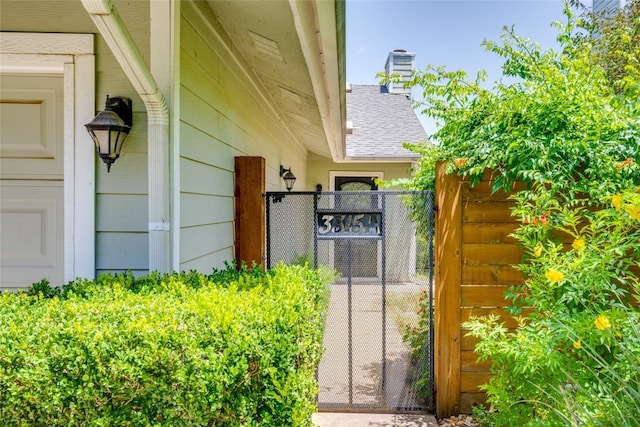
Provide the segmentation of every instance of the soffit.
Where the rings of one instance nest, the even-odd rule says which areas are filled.
[[[288,1],[231,1],[207,0],[209,6],[230,37],[244,59],[265,88],[268,96],[295,137],[310,151],[326,157],[331,157],[328,143],[309,72],[296,30],[293,13]]]

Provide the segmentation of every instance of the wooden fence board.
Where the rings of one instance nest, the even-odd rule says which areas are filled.
[[[472,187],[470,182],[467,181],[462,183],[463,195],[466,201],[492,201],[507,200],[510,194],[506,193],[502,190],[496,192],[492,192],[492,188],[493,182],[484,180],[486,181],[481,181],[474,187]],[[527,187],[525,184],[519,183],[515,183],[512,186],[513,191],[519,191]]]
[[[517,219],[511,216],[511,209],[516,205],[510,201],[502,201],[473,203],[470,201],[465,201],[463,217],[463,222],[482,223],[516,223]]]
[[[504,297],[504,293],[508,290],[508,286],[461,286],[461,307],[504,307],[509,305],[512,303]]]
[[[468,331],[462,330],[460,347],[462,351],[473,351],[480,340],[477,338],[471,336],[467,336]]]
[[[494,285],[499,284],[508,285],[522,283],[524,279],[522,273],[509,265],[464,265],[462,272],[462,283],[465,285]]]
[[[490,370],[491,362],[489,361],[477,362],[478,354],[473,351],[461,351],[461,372],[489,372]]]
[[[504,323],[504,326],[508,328],[516,328],[518,325],[517,317],[508,312],[505,308],[471,307],[473,308],[461,308],[461,322],[463,323],[468,321],[475,317],[485,317],[491,314],[496,315],[500,318],[500,322]],[[529,310],[523,310],[522,316],[526,316],[529,312]]]
[[[262,195],[265,190],[265,158],[243,156],[235,158],[235,258],[240,266],[242,262],[246,262],[250,267],[254,262],[264,267],[266,234],[265,227],[265,201]]]
[[[491,376],[489,372],[464,372],[461,378],[460,385],[460,392],[480,392],[479,386],[480,386],[488,382]]]
[[[463,262],[466,264],[493,264],[497,265],[512,264],[517,264],[521,261],[523,253],[519,244],[497,244],[467,243],[463,242],[462,246],[463,254]]]
[[[523,251],[511,234],[518,226],[519,220],[511,216],[511,210],[515,205],[504,191],[492,192],[491,171],[486,170],[483,179],[477,186],[472,188],[467,178],[444,175],[444,166],[440,164],[437,171],[436,196],[438,207],[436,250],[436,295],[435,300],[436,332],[436,414],[440,417],[455,415],[459,412],[470,412],[472,406],[486,401],[486,396],[477,387],[490,379],[490,362],[477,363],[476,355],[473,351],[479,339],[465,335],[469,332],[462,327],[462,323],[475,316],[496,312],[510,329],[517,326],[517,321],[504,308],[512,304],[503,295],[509,286],[523,282],[523,274],[512,267],[522,261]],[[525,185],[516,183],[513,190],[521,190]],[[459,230],[451,229],[457,226]]]
[[[517,243],[516,239],[510,235],[516,230],[516,223],[464,223],[463,225],[462,238],[464,243],[490,243],[494,244],[501,243],[506,243],[513,244]]]

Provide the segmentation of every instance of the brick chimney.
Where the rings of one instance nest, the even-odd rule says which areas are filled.
[[[403,94],[409,97],[411,96],[411,90],[403,87],[405,81],[409,80],[414,64],[415,54],[402,49],[397,49],[389,53],[385,66],[385,71],[387,75],[390,75],[397,72],[401,77],[401,82],[395,83],[386,83],[386,92],[398,94]]]

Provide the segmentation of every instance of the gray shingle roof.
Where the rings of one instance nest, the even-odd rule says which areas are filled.
[[[353,127],[352,133],[346,135],[346,151],[347,159],[358,160],[402,160],[409,161],[420,156],[402,147],[402,142],[409,142],[413,143],[427,140],[427,135],[411,105],[411,101],[404,95],[388,93],[378,85],[351,85],[351,92],[346,93],[347,111],[347,120]]]

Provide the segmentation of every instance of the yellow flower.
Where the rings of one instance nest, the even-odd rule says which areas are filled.
[[[564,278],[564,274],[561,272],[555,269],[550,269],[545,273],[545,277],[551,282],[554,283],[562,281]]]
[[[576,341],[572,344],[575,349],[579,349],[582,348],[581,340],[578,340]]]
[[[633,206],[627,206],[625,209],[626,213],[633,219],[640,221],[640,205],[635,205]]]
[[[518,334],[517,339],[518,337],[518,340],[522,342],[526,341],[526,338],[524,334]]]
[[[543,249],[543,246],[539,244],[539,245],[536,246],[534,253],[535,257],[540,257],[542,253]]]
[[[617,194],[611,197],[613,198],[611,199],[612,203],[616,210],[620,211],[622,207],[623,200],[623,196],[621,194]]]
[[[575,250],[579,252],[583,250],[585,247],[585,240],[582,238],[579,238],[575,239],[572,245],[572,246]]]
[[[600,315],[599,317],[594,320],[594,323],[597,328],[597,329],[601,330],[601,331],[606,329],[611,328],[611,325],[608,317],[604,315]]]

